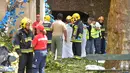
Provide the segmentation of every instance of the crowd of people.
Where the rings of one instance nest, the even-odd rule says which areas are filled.
[[[20,28],[14,38],[14,43],[13,41],[14,46],[14,50],[18,53],[19,57],[19,66],[18,73],[24,73],[24,70],[26,70],[26,73],[44,73],[45,64],[46,62],[47,52],[51,51],[55,55],[55,59],[68,58],[72,58],[75,56],[85,57],[88,54],[104,54],[105,52],[105,28],[103,23],[104,21],[104,17],[102,16],[101,15],[97,21],[96,22],[95,18],[91,17],[88,18],[87,23],[83,23],[81,19],[80,14],[76,13],[75,12],[72,16],[68,15],[66,18],[66,22],[62,22],[63,16],[62,12],[57,15],[57,19],[53,22],[54,23],[50,22],[51,18],[48,14],[44,17],[44,21],[41,21],[40,19],[40,15],[38,15],[36,16],[36,20],[32,25],[32,30],[30,29],[31,23],[30,19],[25,17],[21,20],[20,27]]]
[[[62,58],[70,58],[75,56],[79,56],[84,57],[88,54],[104,54],[105,52],[105,30],[104,21],[104,17],[102,16],[99,17],[97,21],[94,17],[89,17],[87,21],[87,23],[83,23],[81,19],[79,14],[78,13],[74,13],[71,17],[69,14],[66,18],[66,22],[65,23],[62,21],[63,17],[63,14],[58,14],[57,16],[57,20],[53,23],[52,24],[52,28],[51,26],[52,32],[52,41],[51,45],[52,43],[51,49],[54,54],[56,50],[54,49],[57,49],[57,52],[58,56],[62,56]],[[62,40],[63,38],[63,42]]]

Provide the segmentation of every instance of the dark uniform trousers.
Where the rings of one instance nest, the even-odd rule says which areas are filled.
[[[26,69],[26,73],[32,73],[32,65],[33,57],[33,53],[32,52],[30,53],[22,53],[22,54],[19,59],[19,66],[18,73],[24,73],[25,67]]]
[[[81,56],[81,43],[79,42],[73,42],[72,49],[73,47],[73,52],[75,56]]]
[[[50,42],[52,39],[52,32],[51,31],[47,31],[47,36],[49,44],[48,42],[47,47],[48,51],[52,50],[51,49],[51,42]]]
[[[106,47],[105,48],[106,44],[105,38],[101,38],[101,54],[104,54],[105,53],[105,49]]]
[[[78,41],[80,41],[80,42],[73,42],[72,49],[73,47],[73,52],[75,56],[81,56],[81,44],[82,40],[81,42],[82,39],[83,29],[83,22],[81,20],[77,20],[74,24],[73,26],[73,30],[72,37],[73,37]],[[78,39],[79,39],[80,40],[78,40]]]

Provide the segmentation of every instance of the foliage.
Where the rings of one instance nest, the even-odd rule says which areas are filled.
[[[11,52],[13,47],[12,45],[11,38],[8,36],[7,35],[4,31],[4,29],[1,29],[0,32],[0,45],[4,44],[4,46],[6,46]]]
[[[84,58],[78,59],[80,58],[70,58],[59,60],[53,60],[53,54],[51,53],[49,53],[47,59],[46,69],[46,73],[87,73],[86,69],[85,71],[85,66],[89,64],[96,64],[94,65],[98,64],[94,61],[88,61],[88,60]]]

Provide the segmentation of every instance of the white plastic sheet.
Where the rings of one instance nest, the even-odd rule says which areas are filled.
[[[82,47],[81,52],[81,57],[85,57],[86,55],[86,49],[85,51],[86,44],[86,40],[87,42],[86,37],[86,31],[87,31],[84,27],[83,32],[83,36],[81,46]]]
[[[101,66],[93,65],[89,65],[85,66],[85,69],[88,70],[105,70],[105,68]]]
[[[71,26],[68,24],[66,24],[67,30],[67,41],[66,43],[63,39],[63,43],[62,54],[62,58],[72,58],[73,57],[72,44],[71,39],[72,35],[72,31],[73,31]]]

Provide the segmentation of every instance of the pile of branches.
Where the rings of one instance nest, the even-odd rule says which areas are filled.
[[[4,46],[3,45],[9,49],[11,52],[13,49],[13,47],[11,39],[13,39],[7,35],[4,31],[4,29],[0,29],[0,46]]]

